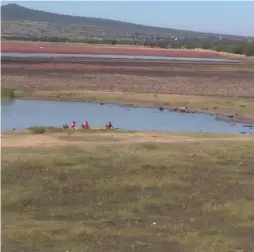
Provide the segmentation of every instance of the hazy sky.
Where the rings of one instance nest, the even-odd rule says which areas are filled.
[[[245,2],[243,1],[233,2],[202,1],[198,2],[169,1],[165,2],[155,1],[151,2],[147,1],[141,1],[137,2],[131,1],[81,1],[77,2],[71,1],[2,1],[1,5],[8,3],[16,3],[25,7],[57,13],[81,16],[105,18],[136,23],[140,24],[180,29],[184,29],[197,31],[231,34],[249,36],[254,36],[254,1]]]

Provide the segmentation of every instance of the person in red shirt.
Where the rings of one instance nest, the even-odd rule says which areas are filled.
[[[83,125],[81,126],[85,129],[89,129],[90,127],[88,121],[84,121]]]
[[[76,127],[76,123],[77,122],[73,121],[70,127],[71,129],[75,129]]]

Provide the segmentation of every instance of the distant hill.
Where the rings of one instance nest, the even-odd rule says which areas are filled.
[[[225,35],[188,31],[166,28],[147,26],[112,20],[107,19],[82,17],[58,14],[51,13],[42,11],[29,9],[15,4],[8,4],[1,7],[2,36],[51,36],[73,38],[84,38],[89,37],[108,38],[117,37],[117,39],[130,39],[137,38],[145,39],[146,36],[172,36],[181,37],[204,38],[212,36],[223,36],[229,39],[242,39],[245,37],[230,35]]]

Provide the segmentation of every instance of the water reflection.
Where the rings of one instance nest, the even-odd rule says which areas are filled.
[[[228,59],[214,58],[199,58],[179,57],[159,56],[154,56],[134,55],[124,55],[104,54],[99,55],[97,54],[76,54],[46,53],[3,53],[2,52],[1,57],[67,57],[78,57],[97,58],[101,58],[122,59],[137,59],[158,60],[170,60],[191,61],[196,61],[217,62],[237,62],[237,60]]]

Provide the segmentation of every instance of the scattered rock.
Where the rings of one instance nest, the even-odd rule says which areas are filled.
[[[147,244],[143,242],[139,241],[137,241],[136,244],[143,247],[147,247]]]
[[[189,157],[191,157],[195,156],[195,153],[192,153],[188,154]]]
[[[160,107],[159,110],[162,111],[165,109],[162,107]]]
[[[179,109],[175,108],[171,111],[177,112],[178,110]]]
[[[185,107],[180,107],[179,110],[181,112],[186,112],[187,110],[187,108]]]
[[[239,165],[243,165],[244,163],[243,162],[239,162]]]
[[[253,128],[253,125],[243,125],[243,127],[246,127]]]
[[[137,108],[137,105],[129,104],[122,104],[121,107],[126,107]]]
[[[104,103],[100,103],[100,105],[104,105]]]

